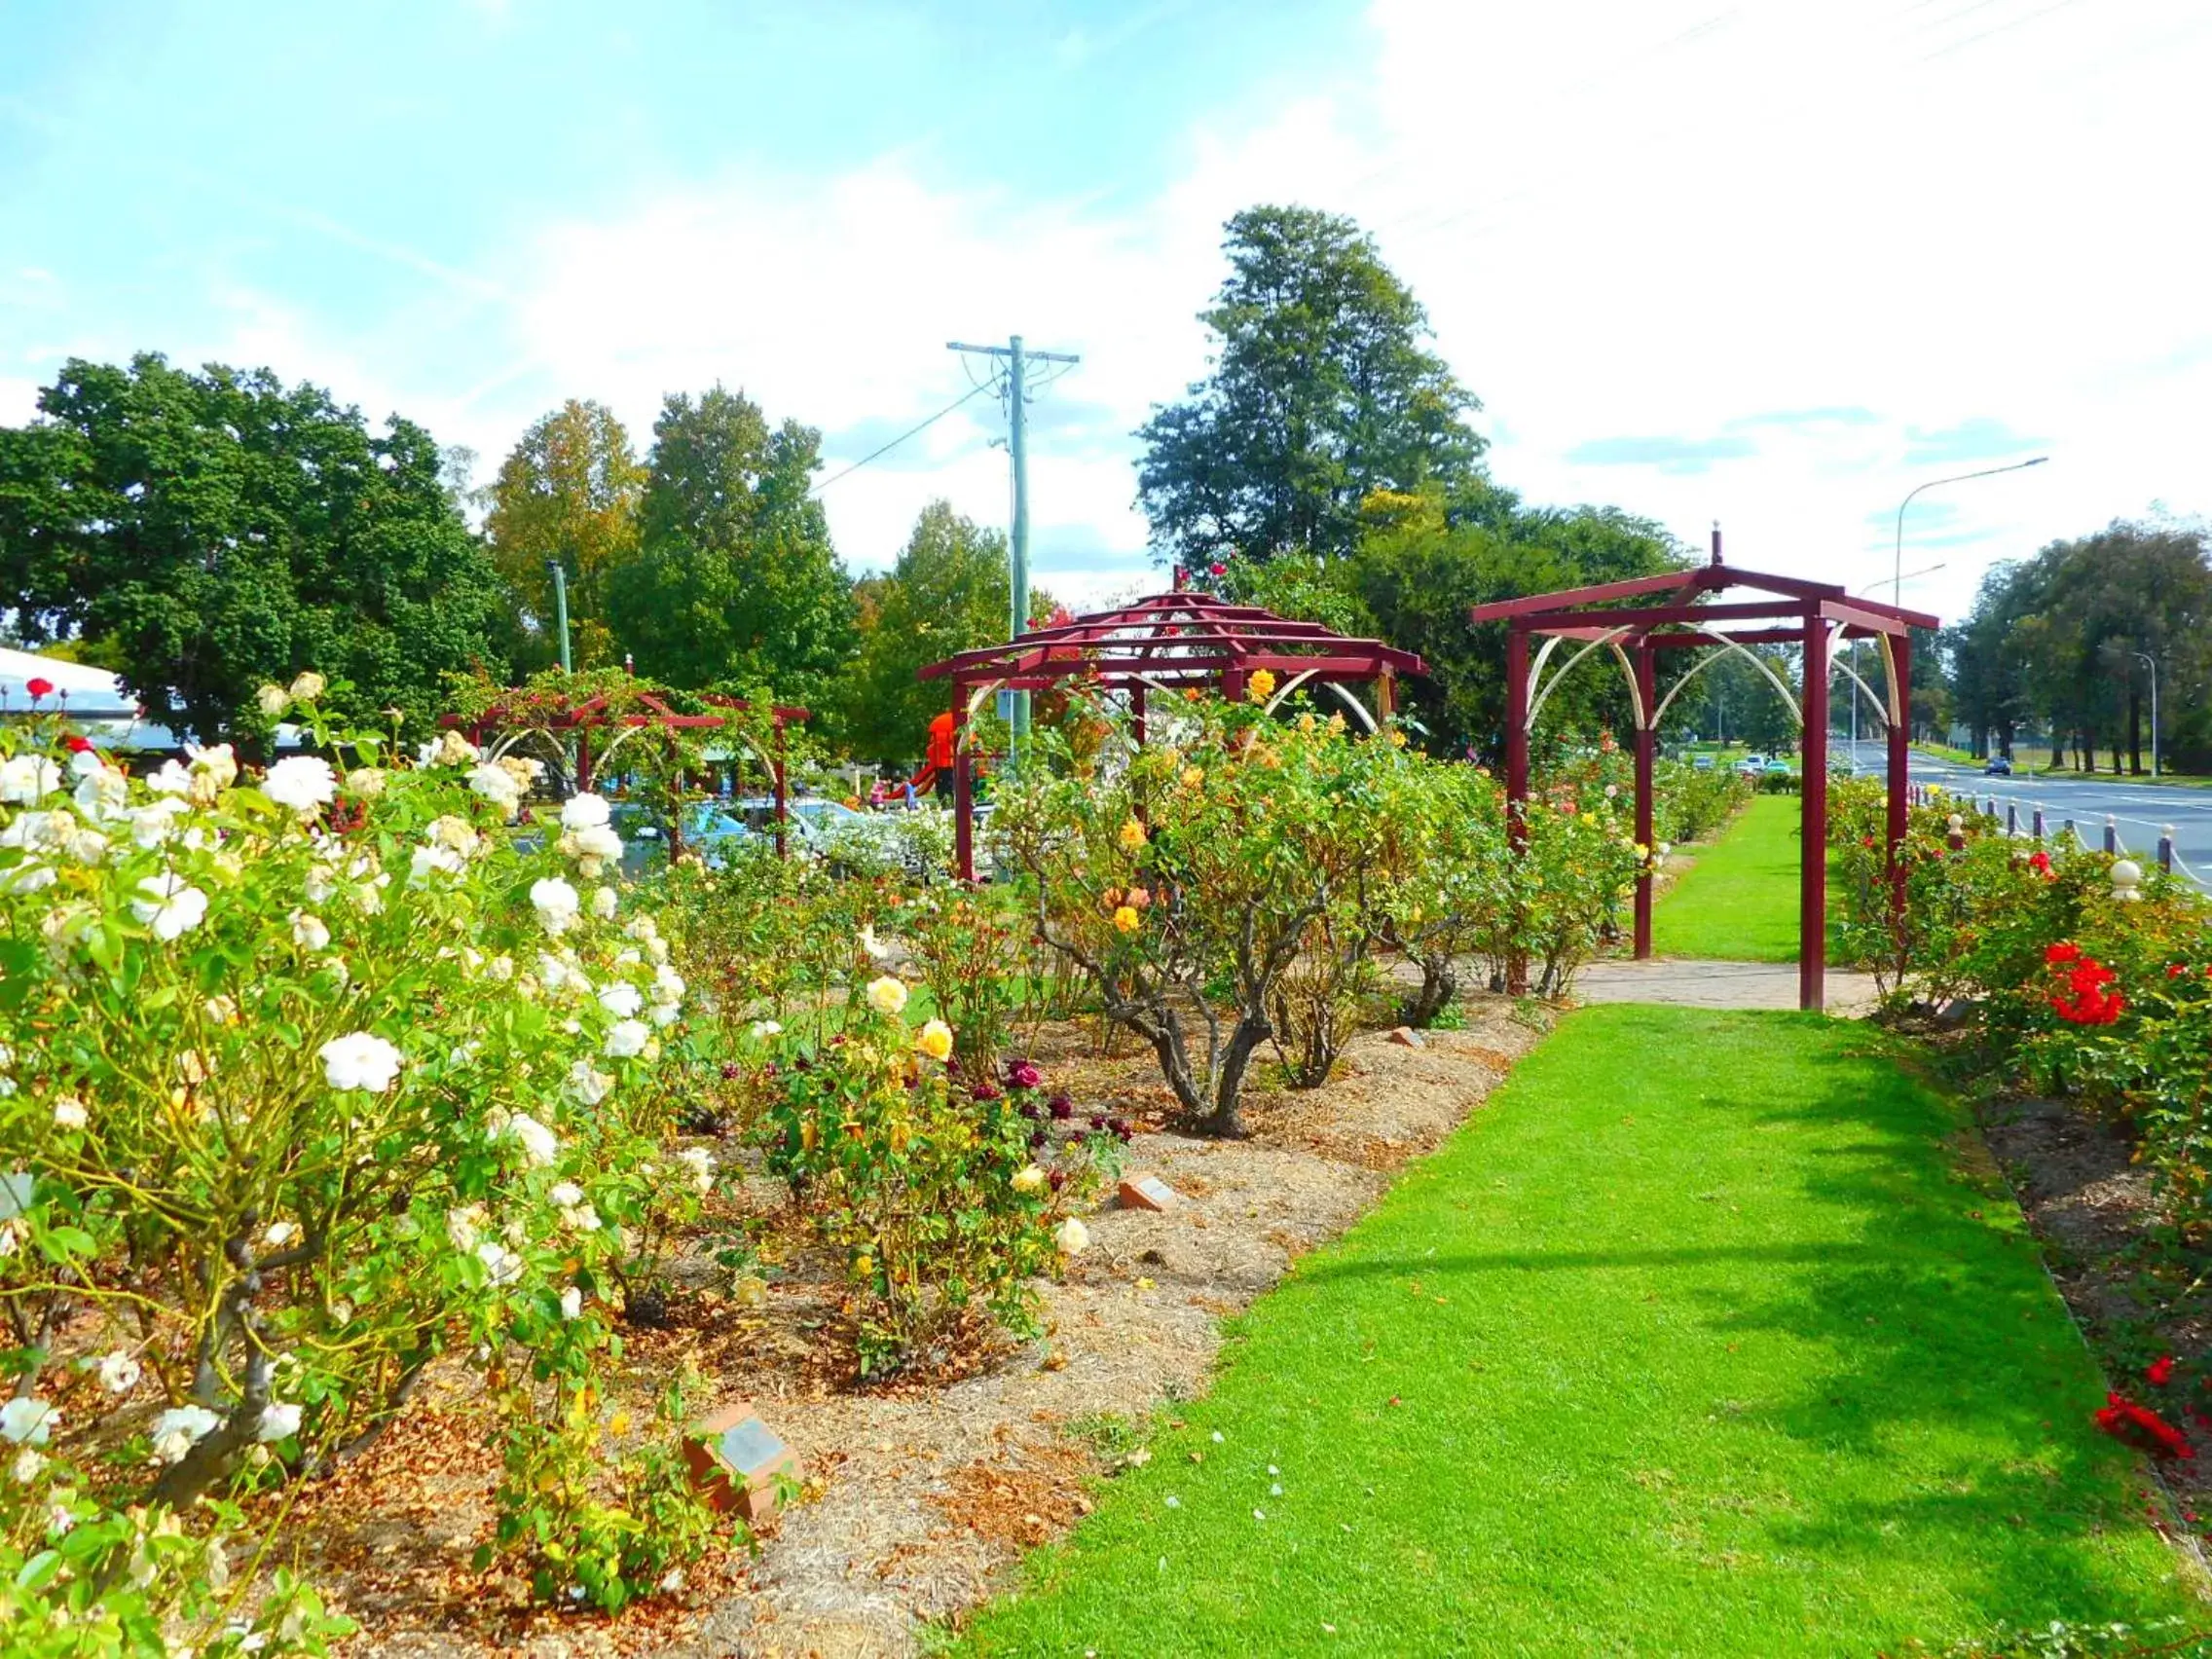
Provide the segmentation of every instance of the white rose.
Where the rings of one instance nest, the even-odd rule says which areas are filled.
[[[600,824],[571,832],[580,869],[594,861],[613,861],[621,859],[624,844],[619,834],[609,826]]]
[[[303,815],[310,814],[335,797],[337,781],[329,762],[317,756],[295,756],[279,761],[269,769],[261,790],[271,799]]]
[[[687,989],[686,981],[674,969],[662,963],[656,970],[654,980],[654,998],[656,1002],[672,1006],[680,1004]]]
[[[521,1144],[527,1161],[534,1167],[548,1166],[558,1159],[560,1141],[552,1130],[530,1115],[519,1113],[510,1118],[505,1131]]]
[[[424,886],[433,873],[457,876],[464,873],[466,866],[464,856],[451,847],[440,845],[424,845],[416,848],[411,855],[410,869],[410,885]]]
[[[63,1096],[55,1101],[53,1110],[53,1120],[56,1126],[64,1129],[75,1130],[83,1129],[88,1124],[89,1113],[83,1101],[75,1096]]]
[[[128,1393],[140,1380],[142,1373],[141,1363],[126,1349],[118,1348],[105,1355],[98,1364],[98,1375],[101,1384],[109,1393],[117,1395]]]
[[[322,951],[330,944],[331,936],[328,927],[322,920],[311,913],[295,909],[290,916],[291,936],[295,944],[311,952]]]
[[[59,1420],[59,1410],[50,1402],[31,1396],[10,1399],[0,1409],[0,1436],[18,1445],[41,1446],[48,1443],[52,1427]]]
[[[36,755],[17,755],[0,763],[0,800],[15,804],[33,804],[62,785],[62,775],[51,760]]]
[[[547,877],[534,882],[530,890],[530,899],[538,919],[548,933],[558,936],[573,924],[578,914],[580,903],[576,889],[561,877]]]
[[[598,998],[603,1007],[622,1020],[632,1019],[642,1012],[645,998],[636,986],[625,982],[617,981],[607,985],[600,990]]]
[[[289,709],[290,697],[284,688],[273,683],[264,683],[256,694],[257,705],[266,719],[275,719],[282,716]]]
[[[139,922],[149,926],[158,940],[170,942],[204,920],[208,905],[207,896],[171,871],[143,879],[136,885],[140,897],[131,901],[132,913]]]
[[[375,1093],[390,1088],[402,1064],[400,1051],[389,1042],[366,1032],[354,1032],[327,1042],[318,1051],[323,1062],[329,1087],[336,1089],[359,1088]]]
[[[620,1058],[634,1057],[644,1052],[651,1039],[649,1027],[635,1018],[625,1018],[617,1021],[609,1030],[604,1050],[609,1057]]]
[[[470,773],[469,786],[471,790],[500,809],[502,815],[510,819],[514,817],[521,800],[521,785],[513,773],[498,763],[482,763]]]
[[[1038,1165],[1030,1164],[1017,1171],[1011,1179],[1011,1185],[1015,1192],[1026,1195],[1035,1193],[1043,1189],[1048,1179],[1046,1172]]]
[[[607,798],[596,793],[580,793],[572,796],[565,803],[561,815],[561,824],[565,830],[574,831],[608,825],[610,818],[610,807]]]
[[[450,766],[470,765],[482,757],[480,750],[456,730],[450,728],[442,732],[437,744],[428,751],[427,763]]]
[[[585,1107],[595,1107],[603,1101],[613,1088],[615,1080],[609,1075],[600,1072],[586,1059],[578,1059],[571,1066],[566,1083],[570,1094]]]
[[[481,1205],[470,1205],[465,1207],[449,1211],[446,1220],[446,1230],[449,1240],[457,1250],[464,1252],[473,1251],[479,1239],[481,1225],[485,1218],[485,1213]]]
[[[269,1248],[276,1249],[283,1247],[301,1235],[302,1229],[298,1223],[287,1220],[280,1220],[274,1223],[264,1232],[264,1242]]]
[[[166,1410],[156,1420],[152,1428],[155,1456],[164,1463],[174,1463],[182,1459],[198,1442],[215,1429],[222,1420],[215,1412],[199,1406],[186,1406]]]
[[[188,810],[187,803],[171,794],[130,811],[127,816],[132,840],[138,848],[150,850],[166,843],[174,834],[177,817]]]
[[[299,1404],[272,1402],[264,1407],[256,1427],[255,1438],[259,1443],[273,1443],[292,1437],[298,1432],[302,1418],[302,1408]]]
[[[893,976],[882,976],[869,982],[866,991],[866,1000],[878,1013],[895,1016],[902,1013],[908,999],[907,987]]]
[[[615,889],[610,886],[601,886],[595,890],[592,896],[591,908],[595,917],[601,920],[612,920],[617,912],[618,897]]]
[[[687,1166],[699,1191],[703,1194],[711,1191],[716,1171],[716,1163],[712,1155],[703,1148],[690,1147],[678,1154],[678,1161]]]
[[[26,1447],[17,1454],[11,1466],[12,1477],[17,1483],[26,1485],[35,1480],[45,1465],[46,1458],[36,1451]]]
[[[288,689],[288,695],[294,702],[303,701],[312,702],[321,698],[326,688],[326,682],[323,676],[313,671],[304,671],[295,677]]]
[[[583,1296],[579,1287],[571,1284],[561,1295],[560,1304],[562,1314],[565,1319],[573,1320],[579,1316],[582,1309]]]
[[[173,796],[186,794],[192,786],[190,769],[172,757],[164,761],[146,780],[150,790],[157,793]]]
[[[487,1269],[494,1286],[503,1286],[515,1282],[521,1275],[525,1265],[522,1257],[495,1240],[484,1240],[477,1245],[474,1253]]]
[[[764,1041],[780,1034],[783,1029],[780,1022],[771,1019],[756,1021],[750,1028],[750,1034],[756,1041]]]
[[[1054,1238],[1060,1253],[1071,1257],[1080,1253],[1088,1247],[1089,1236],[1086,1226],[1077,1218],[1068,1217],[1055,1232]]]

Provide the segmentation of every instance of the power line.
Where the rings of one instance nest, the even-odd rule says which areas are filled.
[[[995,377],[976,386],[950,404],[814,487],[809,493],[817,497],[835,483],[864,467],[927,428],[996,384]]]

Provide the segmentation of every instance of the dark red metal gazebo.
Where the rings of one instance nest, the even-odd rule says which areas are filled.
[[[1048,690],[1071,681],[1125,693],[1136,742],[1144,742],[1147,692],[1213,686],[1229,701],[1243,700],[1251,675],[1264,669],[1277,678],[1270,708],[1303,687],[1324,685],[1334,688],[1351,715],[1372,729],[1394,709],[1396,677],[1426,670],[1419,656],[1374,640],[1349,638],[1319,624],[1299,621],[1178,586],[1176,590],[1026,632],[1004,644],[971,649],[920,669],[919,678],[951,680],[954,719],[960,733],[954,766],[957,862],[962,878],[974,878],[973,776],[966,728],[982,697],[998,690]],[[1346,688],[1373,682],[1377,707],[1372,712]]]
[[[1471,622],[1507,622],[1506,783],[1510,831],[1518,845],[1526,836],[1530,733],[1553,688],[1582,658],[1604,646],[1619,659],[1628,679],[1635,719],[1635,834],[1645,847],[1653,845],[1653,773],[1659,721],[1669,703],[1714,656],[1695,665],[1661,697],[1657,693],[1657,652],[1701,647],[1739,651],[1753,644],[1796,644],[1803,648],[1802,701],[1756,656],[1751,658],[1797,714],[1803,734],[1800,903],[1800,1007],[1813,1011],[1824,1007],[1828,682],[1835,666],[1873,703],[1887,729],[1887,837],[1893,911],[1901,926],[1904,891],[1901,850],[1906,832],[1911,628],[1936,629],[1935,616],[1850,595],[1838,585],[1730,569],[1722,563],[1717,528],[1709,564],[1694,569],[1473,607]],[[1876,639],[1885,661],[1885,695],[1879,696],[1831,651],[1835,641]],[[1635,898],[1635,955],[1651,956],[1651,872],[1648,866],[1638,877]],[[1579,645],[1544,682],[1545,666],[1564,642]],[[1713,595],[1745,588],[1763,597],[1742,602],[1713,603]],[[1531,663],[1530,635],[1545,637]],[[1663,599],[1665,603],[1621,606],[1615,602]]]

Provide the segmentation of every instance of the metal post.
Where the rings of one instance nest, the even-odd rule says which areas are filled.
[[[1805,617],[1801,783],[1800,1006],[1804,1011],[1819,1012],[1825,1007],[1825,894],[1827,803],[1826,778],[1829,673],[1827,626],[1815,608]]]
[[[967,730],[969,687],[956,680],[953,684],[954,745],[954,796],[956,870],[961,881],[973,882],[975,878],[973,806],[973,787]]]
[[[2033,809],[2032,830],[2033,838],[2040,843],[2046,838],[2046,821],[2044,807],[2038,802]]]
[[[2007,805],[2007,824],[2006,832],[2009,837],[2016,837],[2019,831],[2019,817],[2016,799],[2009,799]]]
[[[1907,867],[1905,846],[1909,830],[1910,796],[1909,774],[1909,728],[1911,647],[1908,634],[1889,638],[1889,658],[1895,679],[1892,688],[1894,717],[1887,725],[1888,782],[1886,818],[1887,867],[1891,890],[1890,903],[1893,941],[1899,972],[1904,967],[1908,951]]]
[[[1653,792],[1656,734],[1652,713],[1656,702],[1654,650],[1648,644],[1641,644],[1632,656],[1637,693],[1638,728],[1635,734],[1635,840],[1646,850],[1637,877],[1634,898],[1634,956],[1641,961],[1652,956],[1653,862],[1655,855]]]
[[[556,603],[560,665],[564,674],[572,673],[566,587],[565,568],[558,559],[547,562],[553,581]]]
[[[1525,856],[1528,840],[1527,800],[1529,786],[1528,706],[1530,697],[1528,634],[1518,622],[1509,623],[1506,671],[1505,807],[1508,841],[1516,860]],[[1507,957],[1506,991],[1517,996],[1527,992],[1527,963],[1517,947]]]
[[[2103,851],[2109,855],[2117,855],[2118,849],[2117,824],[2114,816],[2107,814],[2105,822],[2103,835]]]
[[[1011,566],[1010,640],[1027,629],[1029,575],[1029,511],[1026,457],[1025,364],[1022,337],[1014,335],[1010,338],[1009,366],[1009,434],[1014,495],[1010,544]],[[1030,698],[1027,689],[1016,689],[1013,695],[1010,720],[1014,754],[1020,754],[1029,730]]]
[[[2170,874],[2174,866],[2174,827],[2169,825],[2163,828],[2158,843],[2157,858],[2160,868]]]
[[[2150,670],[2151,717],[2152,776],[2155,781],[2160,777],[2159,751],[2159,725],[2157,665],[2155,658],[2145,652],[2133,652],[2136,658],[2146,663]]]

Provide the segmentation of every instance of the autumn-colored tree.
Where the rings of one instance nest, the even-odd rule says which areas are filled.
[[[515,600],[513,659],[525,671],[553,665],[560,657],[552,567],[557,561],[566,571],[573,665],[579,669],[614,662],[620,654],[608,617],[612,572],[636,556],[640,540],[639,511],[646,476],[620,421],[603,404],[572,399],[534,424],[504,461],[489,491],[490,508],[485,527],[495,562]]]

